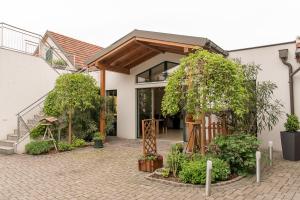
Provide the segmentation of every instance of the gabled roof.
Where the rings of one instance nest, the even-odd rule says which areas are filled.
[[[187,44],[204,47],[204,46],[209,45],[214,48],[217,52],[227,56],[228,54],[227,52],[207,38],[191,36],[173,34],[157,32],[148,31],[140,30],[134,30],[125,36],[115,42],[106,48],[105,47],[102,51],[97,53],[91,57],[86,61],[86,64],[90,64],[98,58],[124,43],[130,39],[134,37],[148,38],[165,41]]]
[[[134,30],[114,43],[109,46],[88,59],[85,63],[90,66],[95,65],[96,62],[101,65],[105,66],[109,70],[123,72],[128,73],[129,69],[150,58],[160,53],[168,52],[182,54],[186,54],[193,49],[201,47],[220,54],[227,56],[228,54],[227,52],[207,38],[172,34],[138,30]],[[133,63],[132,60],[137,60]],[[123,68],[122,71],[118,69]]]
[[[75,57],[75,67],[77,68],[81,68],[85,66],[85,62],[90,56],[95,54],[103,49],[102,47],[92,44],[75,39],[67,36],[50,31],[47,31],[44,37],[45,40],[47,36],[48,37],[52,39],[52,40],[62,53],[64,53],[71,63],[74,64],[74,55]]]

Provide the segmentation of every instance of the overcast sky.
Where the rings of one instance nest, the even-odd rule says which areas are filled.
[[[47,30],[56,32],[105,47],[114,42],[118,39],[134,29],[148,30],[162,32],[204,37],[207,37],[223,48],[227,50],[295,40],[296,36],[300,34],[300,0],[182,0],[105,0],[107,1],[98,0],[1,0],[0,7],[0,21],[42,34]]]

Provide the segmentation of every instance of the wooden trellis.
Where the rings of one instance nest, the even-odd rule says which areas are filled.
[[[153,119],[145,119],[147,120],[142,120],[142,126],[143,144],[143,152],[144,156],[151,155],[156,155],[157,153],[157,142],[156,144],[157,127],[158,125],[157,120]]]
[[[213,138],[219,135],[225,135],[229,134],[228,127],[225,118],[221,121],[216,122],[212,122],[211,117],[212,116],[208,116],[208,122],[206,125],[206,120],[204,116],[202,119],[195,122],[186,122],[188,129],[189,136],[188,143],[186,147],[186,152],[199,152],[204,155],[206,152],[208,144],[212,141]]]

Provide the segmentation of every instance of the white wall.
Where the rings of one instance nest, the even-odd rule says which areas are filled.
[[[111,90],[116,89],[117,91],[117,136],[124,138],[135,139],[137,134],[136,131],[137,124],[136,115],[137,111],[136,104],[137,106],[136,91],[137,88],[158,87],[166,86],[166,82],[158,83],[150,83],[136,84],[136,75],[164,61],[178,62],[182,55],[174,54],[170,53],[160,54],[150,59],[131,69],[129,75],[112,72],[107,71],[106,78],[106,90]],[[99,72],[93,72],[93,76],[97,79],[99,84]]]
[[[6,139],[6,135],[13,132],[17,125],[16,118],[16,114],[21,110],[32,103],[36,100],[44,95],[51,90],[54,86],[55,81],[58,75],[43,59],[36,57],[8,50],[0,49],[0,90],[1,94],[0,101],[0,139]]]
[[[264,81],[269,80],[277,84],[278,88],[275,92],[275,97],[280,100],[284,105],[284,113],[290,113],[289,91],[288,76],[288,68],[281,61],[279,57],[278,50],[283,49],[289,49],[289,57],[288,61],[294,66],[294,69],[300,66],[300,65],[296,63],[294,54],[295,50],[295,43],[291,43],[289,44],[284,44],[266,47],[244,50],[234,51],[229,53],[229,57],[233,58],[237,58],[241,59],[242,63],[253,63],[260,64],[262,69],[258,76],[258,81]],[[259,139],[261,139],[263,147],[267,147],[268,141],[273,141],[275,146],[273,147],[277,150],[281,151],[280,131],[283,131],[284,129],[283,125],[286,119],[284,114],[275,128],[271,131],[265,130],[261,133],[258,133]],[[295,114],[300,116],[300,71],[294,78],[295,107]]]

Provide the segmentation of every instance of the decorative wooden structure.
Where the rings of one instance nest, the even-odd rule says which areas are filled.
[[[162,156],[157,154],[157,141],[158,127],[159,123],[157,120],[153,119],[145,119],[147,120],[142,120],[142,132],[143,138],[142,136],[143,152],[143,158],[138,161],[139,170],[142,171],[148,172],[152,172],[158,168],[164,167],[163,166],[163,158]]]
[[[53,142],[54,147],[56,151],[58,151],[55,140],[51,131],[50,126],[54,125],[58,120],[57,118],[53,117],[48,117],[44,118],[40,120],[41,124],[41,125],[46,127],[43,137],[43,140],[48,140]]]
[[[157,153],[157,142],[156,144],[157,128],[158,124],[156,120],[152,119],[148,119],[146,120],[142,120],[142,130],[143,148],[143,155],[145,156],[152,155],[156,155]]]
[[[212,141],[213,138],[219,135],[225,135],[229,134],[228,128],[227,125],[225,118],[224,117],[220,123],[220,121],[216,122],[212,122],[211,115],[206,116],[208,117],[202,117],[202,119],[201,120],[193,121],[189,121],[187,120],[186,122],[188,129],[189,136],[188,143],[186,147],[186,152],[199,152],[204,155],[206,153],[208,144]],[[205,119],[208,118],[208,120]]]

